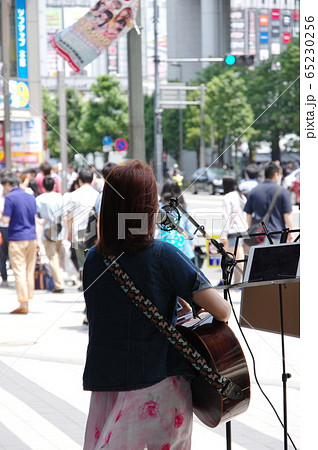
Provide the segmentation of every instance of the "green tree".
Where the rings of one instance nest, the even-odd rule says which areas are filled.
[[[247,85],[249,102],[253,110],[256,121],[254,125],[259,134],[253,139],[259,141],[265,140],[271,143],[272,153],[272,160],[280,160],[280,152],[279,141],[282,136],[288,133],[294,133],[299,135],[299,95],[300,91],[299,72],[299,65],[300,61],[299,50],[299,39],[292,41],[281,54],[277,56],[273,56],[256,67],[255,70],[250,72],[246,79]]]
[[[146,155],[146,159],[148,163],[154,158],[154,94],[150,95],[144,95],[144,109],[145,131],[145,139]]]
[[[85,102],[83,96],[81,92],[74,89],[67,89],[66,93],[67,111],[67,149],[69,160],[77,153],[83,151],[83,142],[81,134],[81,120],[84,110],[85,106]]]
[[[49,150],[51,155],[58,155],[60,146],[59,139],[59,132],[58,109],[58,104],[56,95],[51,95],[47,89],[43,89],[42,93],[43,109],[43,114],[45,122],[46,136],[46,144]]]
[[[243,77],[239,77],[234,71],[227,70],[218,76],[213,77],[206,87],[206,112],[209,116],[214,128],[216,141],[219,143],[219,151],[220,159],[222,159],[223,153],[227,149],[224,142],[233,142],[236,147],[238,140],[249,140],[255,131],[252,127],[254,117],[252,109],[248,102],[245,83]]]
[[[123,90],[119,87],[119,82],[115,77],[108,75],[102,75],[97,78],[96,82],[91,87],[91,97],[87,102],[81,122],[82,141],[81,148],[81,152],[86,153],[97,151],[101,151],[102,145],[102,138],[107,135],[111,136],[115,140],[118,138],[128,138],[128,101],[127,96]]]
[[[197,155],[197,163],[199,164],[200,143],[201,131],[203,131],[204,139],[205,144],[210,142],[211,121],[209,116],[205,111],[204,116],[203,123],[201,123],[201,110],[200,105],[188,105],[184,113],[184,119],[185,147],[189,150],[196,151]],[[187,101],[195,101],[199,102],[201,99],[201,93],[198,85],[198,90],[190,91],[187,94]],[[205,110],[205,105],[203,105],[203,109]]]
[[[180,147],[179,120],[179,109],[166,109],[163,111],[162,118],[163,144],[163,148],[172,156],[178,161],[180,157],[179,151]]]
[[[80,123],[84,105],[81,93],[73,89],[67,89],[66,92],[67,127],[67,146],[68,158],[71,160],[75,153],[81,151],[81,142]],[[44,89],[42,95],[44,116],[46,123],[46,129],[47,145],[51,156],[56,157],[60,157],[60,146],[59,123],[58,98],[55,94],[53,95],[48,92],[48,90]]]

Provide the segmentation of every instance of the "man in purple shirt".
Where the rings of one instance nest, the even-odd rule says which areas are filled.
[[[36,226],[35,222],[36,208],[36,202],[34,196],[25,192],[19,187],[20,181],[17,175],[11,173],[7,173],[2,176],[1,182],[5,198],[4,211],[0,214],[0,218],[4,223],[8,223],[9,256],[11,267],[14,273],[16,290],[19,303],[19,307],[10,313],[15,314],[28,314],[28,302],[33,298],[34,284],[34,274],[36,258]]]

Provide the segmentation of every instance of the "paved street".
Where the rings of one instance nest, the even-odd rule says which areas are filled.
[[[11,275],[8,288],[0,288],[1,305],[0,310],[0,448],[7,450],[48,450],[55,449],[64,450],[81,449],[90,393],[82,391],[82,376],[87,340],[87,327],[82,325],[84,304],[82,294],[70,282],[63,294],[55,294],[45,291],[36,291],[34,299],[30,305],[30,313],[25,316],[15,316],[8,314],[16,305],[16,296]],[[229,323],[242,345],[248,364],[251,380],[251,400],[249,409],[231,422],[233,450],[280,450],[284,448],[284,431],[271,407],[256,384],[252,358],[232,315]],[[281,338],[279,334],[243,328],[243,332],[255,359],[255,368],[258,380],[267,396],[283,421],[283,403],[281,345]],[[287,383],[288,431],[298,450],[300,442],[300,342],[298,338],[285,336],[286,369],[292,376]],[[192,450],[226,449],[225,424],[211,430],[195,419]],[[222,197],[192,196],[190,193],[187,199],[191,210],[190,195],[194,200],[197,208],[205,208],[207,201],[219,206]],[[239,314],[242,291],[232,290],[231,295],[235,311]],[[220,270],[205,267],[204,271],[216,285],[220,278]],[[289,444],[288,449],[294,448]]]

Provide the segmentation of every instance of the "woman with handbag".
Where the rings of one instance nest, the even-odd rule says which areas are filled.
[[[247,200],[245,196],[239,191],[237,180],[231,176],[227,176],[223,178],[223,185],[224,193],[222,209],[222,230],[220,238],[220,241],[224,243],[225,250],[233,254],[234,252],[237,236],[238,236],[246,232],[247,228],[246,213],[243,211]],[[244,253],[242,239],[240,239],[238,243],[236,254],[236,260],[244,260]],[[234,282],[236,283],[240,282],[242,278],[240,274],[234,268]],[[243,264],[239,262],[238,267],[243,271]]]
[[[106,448],[131,450],[150,449],[182,449],[187,450],[191,448],[192,417],[192,403],[190,382],[194,377],[193,370],[172,345],[135,306],[105,264],[106,259],[112,257],[126,271],[138,287],[175,326],[177,315],[177,296],[182,297],[194,307],[203,308],[220,321],[227,321],[231,311],[229,304],[214,290],[205,276],[180,250],[168,243],[154,239],[156,219],[159,206],[156,181],[150,166],[138,160],[131,160],[112,170],[106,180],[103,193],[99,227],[99,239],[96,246],[88,251],[84,266],[83,283],[89,328],[89,340],[83,380],[85,390],[92,391],[84,445],[85,450]]]

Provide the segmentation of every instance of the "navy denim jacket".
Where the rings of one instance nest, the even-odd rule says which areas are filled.
[[[89,326],[89,340],[83,380],[84,389],[94,391],[124,391],[144,388],[152,385],[169,376],[178,375],[193,378],[193,370],[187,362],[168,341],[137,308],[122,290],[107,268],[102,258],[98,253],[95,246],[87,254],[84,266],[83,283]],[[193,292],[211,287],[210,283],[201,271],[177,248],[165,242],[155,240],[153,246],[133,254],[124,254],[117,260],[140,289],[158,308],[161,312],[175,324],[177,315],[176,302],[178,296],[191,303]]]

